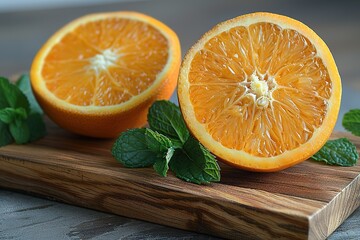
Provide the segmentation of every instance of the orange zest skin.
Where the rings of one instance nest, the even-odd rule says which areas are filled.
[[[58,125],[75,133],[88,136],[109,138],[118,136],[120,132],[132,128],[144,126],[146,122],[148,109],[155,100],[162,99],[169,99],[175,89],[181,60],[181,53],[180,44],[176,33],[164,24],[153,18],[140,13],[132,12],[113,12],[92,14],[76,19],[59,30],[44,44],[37,54],[31,67],[31,82],[34,94],[46,114]]]
[[[304,24],[288,17],[269,13],[252,13],[229,20],[219,24],[205,34],[187,53],[181,67],[178,84],[179,104],[186,123],[192,134],[208,149],[226,163],[239,168],[252,171],[267,172],[279,171],[308,159],[322,147],[329,137],[336,123],[341,101],[341,80],[334,60],[329,49],[320,37]]]

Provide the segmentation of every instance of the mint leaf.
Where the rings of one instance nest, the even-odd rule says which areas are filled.
[[[163,153],[167,151],[168,149],[169,148],[173,146],[173,145],[170,139],[163,135],[150,129],[146,129],[145,132],[145,137],[147,145],[149,149],[156,153]]]
[[[44,123],[42,115],[39,113],[30,113],[30,114],[27,119],[27,124],[30,131],[30,142],[35,141],[43,137],[47,134],[45,123]]]
[[[43,114],[43,112],[41,108],[37,102],[33,94],[32,87],[31,89],[30,79],[28,74],[23,74],[16,82],[16,86],[24,93],[28,100],[30,105],[30,111],[33,113],[38,113]]]
[[[4,123],[8,124],[14,121],[15,119],[15,114],[16,116],[15,109],[11,108],[7,108],[9,107],[2,109],[0,111],[0,121]]]
[[[214,156],[194,138],[190,136],[178,107],[174,104],[168,101],[157,101],[150,107],[148,115],[148,121],[151,128],[143,129],[134,129],[123,132],[113,145],[112,152],[113,156],[126,167],[144,167],[152,165],[155,171],[160,175],[166,177],[169,168],[173,171],[178,178],[190,182],[201,184],[220,181],[220,168]]]
[[[17,86],[21,86],[25,89],[26,84],[30,85],[28,77],[23,76],[18,83],[18,85],[11,84],[7,78],[0,77],[0,147],[11,143],[15,140],[16,144],[23,144],[40,138],[46,134],[45,126],[42,117],[39,113],[32,112],[30,115],[30,106],[27,97]],[[28,93],[29,98],[34,96]]]
[[[153,151],[149,149],[146,140],[146,134],[145,136],[146,129],[142,128],[143,129],[132,129],[122,133],[119,137],[115,142],[112,148],[112,154],[116,160],[123,164],[125,167],[134,168],[143,167],[147,167],[153,165],[159,157]]]
[[[166,153],[164,157],[160,158],[158,158],[153,166],[154,170],[160,175],[164,177],[168,176],[167,175],[167,172],[169,168],[169,163],[174,153],[175,149],[173,147],[169,147],[171,148],[168,148]]]
[[[9,129],[12,136],[17,144],[22,144],[27,143],[30,139],[30,130],[25,119],[17,119],[9,124]]]
[[[360,109],[353,109],[346,113],[345,112],[343,119],[342,124],[344,128],[352,133],[353,135],[360,136]]]
[[[0,102],[1,106],[0,107],[2,108],[6,107],[17,108],[24,108],[27,113],[29,113],[30,109],[29,107],[29,103],[25,95],[14,85],[9,82],[7,78],[0,77],[0,92],[2,96]]]
[[[155,161],[154,166],[153,166],[156,172],[160,175],[166,177],[168,169],[169,169],[168,164],[172,156],[173,156],[174,150],[173,144],[170,139],[163,135],[150,129],[146,129],[145,136],[148,148],[154,152],[157,156],[157,160]]]
[[[312,159],[324,162],[329,165],[348,166],[352,166],[356,165],[357,161],[358,161],[359,155],[354,144],[350,142],[347,138],[342,138],[334,140],[329,140],[316,154],[312,156]]]
[[[122,133],[115,143],[112,149],[112,153],[114,157],[126,167],[130,167],[134,168],[141,167],[145,167],[153,165],[154,169],[162,176],[166,176],[168,169],[169,169],[168,164],[171,158],[174,151],[173,145],[171,141],[165,136],[161,134],[150,129],[133,129],[126,132]]]
[[[168,137],[176,144],[176,141],[180,141],[181,144],[185,143],[189,136],[189,132],[182,117],[179,107],[169,101],[161,100],[162,101],[157,101],[150,107],[148,115],[148,120],[150,128]]]
[[[0,121],[0,147],[5,146],[13,142],[13,139],[9,131],[8,125]]]
[[[14,119],[25,119],[27,118],[27,114],[25,109],[23,108],[15,108],[17,109],[6,107],[8,108],[1,109],[0,112],[0,121],[4,122],[4,123],[8,124],[14,121],[16,120]]]
[[[176,149],[174,154],[170,162],[170,169],[175,173],[177,177],[186,181],[195,183],[200,184],[212,182],[216,182],[220,181],[220,168],[214,156],[206,149],[195,139],[191,135],[183,146],[183,149]]]

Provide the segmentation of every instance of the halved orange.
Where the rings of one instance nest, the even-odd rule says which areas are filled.
[[[88,15],[73,21],[58,31],[47,41],[36,55],[31,68],[31,81],[35,96],[47,115],[55,122],[62,127],[79,134],[96,137],[116,137],[120,132],[130,128],[139,127],[145,124],[148,109],[156,99],[169,99],[175,89],[181,60],[180,44],[177,35],[168,27],[154,18],[136,12],[114,12],[112,13],[101,13]]]
[[[341,80],[334,60],[328,48],[321,38],[308,27],[300,22],[285,16],[259,12],[238,17],[219,24],[205,34],[187,53],[180,70],[178,85],[178,94],[179,102],[185,121],[191,132],[202,144],[226,163],[244,169],[254,171],[277,171],[291,166],[309,158],[323,146],[331,134],[337,119],[341,98]]]

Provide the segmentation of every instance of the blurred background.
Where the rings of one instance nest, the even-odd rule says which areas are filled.
[[[343,81],[343,96],[339,119],[335,129],[342,130],[341,123],[342,115],[351,108],[360,108],[360,63],[359,59],[360,53],[360,1],[288,1],[284,0],[268,1],[240,0],[131,0],[38,0],[0,0],[0,75],[10,77],[16,74],[29,71],[34,56],[44,42],[57,30],[68,22],[85,14],[106,11],[122,11],[126,10],[137,11],[153,16],[171,27],[178,35],[181,42],[183,55],[200,36],[219,22],[247,13],[258,11],[267,11],[286,15],[301,21],[311,28],[326,42],[333,54]],[[171,100],[177,102],[175,94]]]

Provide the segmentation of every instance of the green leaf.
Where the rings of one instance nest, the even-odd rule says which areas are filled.
[[[353,109],[346,113],[345,112],[343,119],[342,124],[344,128],[352,133],[353,135],[360,136],[360,109]]]
[[[216,182],[220,181],[220,168],[214,156],[197,141],[197,140],[190,136],[183,146],[183,149],[176,149],[174,154],[169,164],[172,171],[175,172],[176,176],[186,181],[195,183],[200,184],[212,182]]]
[[[0,100],[1,108],[7,107],[16,108],[24,108],[28,114],[30,110],[29,103],[25,95],[19,90],[17,86],[10,83],[7,78],[0,77],[0,95],[3,95]]]
[[[24,93],[28,100],[30,105],[30,111],[33,112],[43,114],[43,112],[41,108],[35,98],[33,94],[32,87],[31,89],[30,79],[28,74],[24,74],[17,80],[16,85],[23,93]]]
[[[166,153],[164,157],[160,158],[158,158],[153,166],[154,170],[160,175],[164,177],[168,176],[167,175],[167,172],[169,168],[169,163],[174,153],[175,149],[173,147],[169,147],[171,148],[168,148]]]
[[[135,168],[142,167],[146,167],[150,166],[154,164],[158,158],[157,154],[152,151],[148,147],[146,140],[146,134],[145,136],[146,129],[142,128],[143,129],[132,129],[122,133],[119,137],[115,142],[112,148],[112,154],[116,160],[123,164],[126,167]]]
[[[190,182],[201,184],[220,181],[220,168],[214,156],[195,139],[191,137],[182,118],[179,108],[173,103],[166,101],[157,101],[151,107],[148,114],[148,119],[150,128],[146,129],[133,129],[121,134],[114,144],[112,150],[113,156],[126,167],[144,167],[152,165],[155,171],[160,175],[166,177],[169,168],[173,171],[178,178]]]
[[[23,120],[27,118],[27,114],[25,109],[23,108],[15,108],[17,109],[6,107],[8,108],[1,109],[0,112],[0,121],[4,122],[4,123],[8,124],[14,121],[16,120],[14,119],[21,119]]]
[[[26,121],[27,121],[28,128],[30,129],[30,142],[35,141],[45,136],[47,133],[45,124],[43,120],[42,114],[38,113],[30,113]]]
[[[352,166],[356,165],[357,161],[358,161],[359,155],[354,144],[350,142],[347,138],[341,138],[334,140],[330,140],[311,158],[317,161],[322,161],[329,165],[348,166]]]
[[[176,105],[168,101],[163,100],[157,101],[150,107],[148,115],[148,120],[150,128],[170,138],[176,145],[180,145],[186,142],[189,136],[189,132],[182,117],[180,110]],[[180,140],[180,144],[176,142]]]
[[[0,121],[4,123],[8,124],[14,121],[15,119],[16,114],[15,109],[7,107],[8,108],[1,109],[0,112]]]
[[[170,139],[163,135],[150,129],[146,129],[145,136],[146,134],[146,140],[148,148],[152,151],[157,155],[157,159],[154,164],[154,168],[157,173],[162,176],[166,177],[168,169],[169,169],[168,164],[174,152],[173,144]]]
[[[0,147],[5,146],[12,143],[14,141],[9,131],[8,125],[0,121]]]
[[[22,86],[24,89],[27,81],[29,81],[28,77],[24,76],[19,80],[18,85],[11,84],[7,78],[0,77],[0,133],[0,146],[6,145],[14,141],[18,144],[23,144],[38,139],[46,134],[45,124],[40,114],[30,114],[30,106],[27,97],[18,87]]]
[[[30,138],[30,130],[27,124],[27,121],[22,119],[15,119],[15,121],[11,122],[9,125],[9,129],[12,136],[17,144],[23,144],[29,142]]]
[[[167,172],[169,169],[169,162],[174,152],[173,144],[169,138],[163,135],[148,128],[147,128],[145,133],[146,137],[146,141],[148,148],[156,154],[156,160],[153,167],[158,174],[164,177],[166,177]]]
[[[168,150],[168,148],[172,147],[173,145],[170,139],[163,135],[150,129],[146,129],[145,132],[145,137],[148,148],[153,151],[153,152],[162,154]]]

